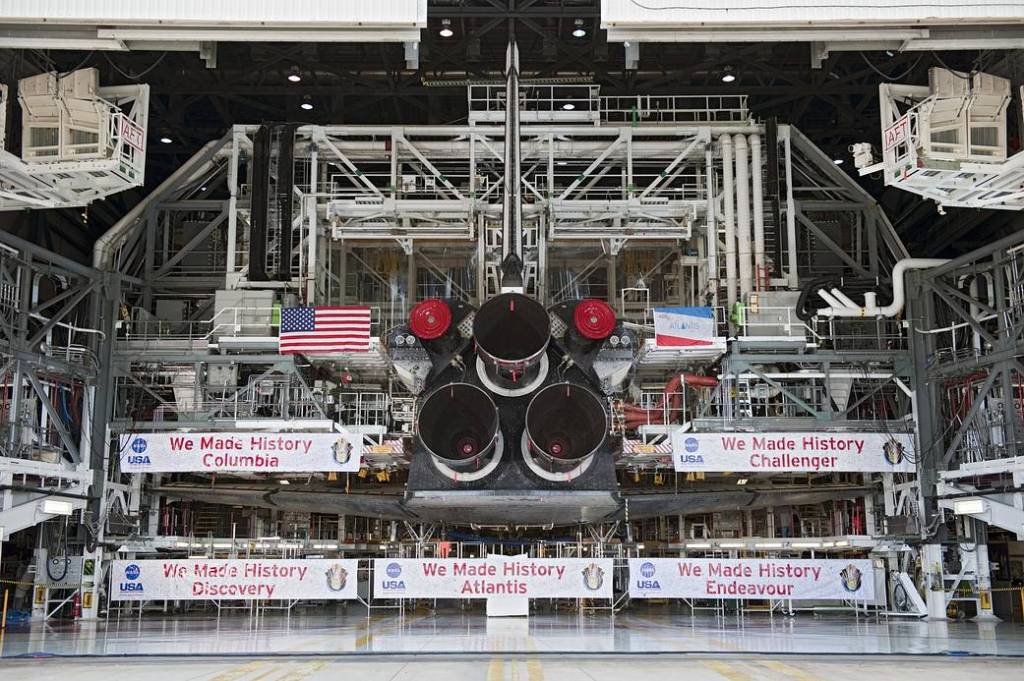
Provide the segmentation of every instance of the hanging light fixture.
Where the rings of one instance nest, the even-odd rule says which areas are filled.
[[[573,36],[577,38],[581,38],[585,37],[587,33],[583,25],[583,19],[575,19],[575,27],[572,33]]]
[[[442,27],[439,32],[439,35],[443,38],[450,38],[455,34],[451,28],[451,23],[450,19],[442,19]]]
[[[295,83],[301,82],[302,77],[297,66],[293,66],[289,73],[287,77],[288,81]]]
[[[313,109],[314,107],[309,97],[310,96],[306,96],[300,106],[304,110],[309,111]]]
[[[723,70],[721,78],[722,82],[727,83],[733,83],[736,79],[736,75],[734,70],[732,66],[725,66]]]

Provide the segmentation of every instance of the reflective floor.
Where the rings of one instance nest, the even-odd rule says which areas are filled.
[[[851,617],[847,615],[782,617],[759,614],[741,619],[686,615],[682,610],[636,605],[616,615],[536,614],[528,618],[486,618],[479,609],[397,613],[392,610],[378,610],[369,615],[364,608],[350,605],[345,611],[294,610],[290,616],[275,612],[254,620],[242,612],[213,616],[162,616],[156,613],[97,622],[35,624],[6,630],[0,637],[0,653],[5,657],[29,655],[294,655],[358,653],[369,654],[527,654],[553,660],[557,653],[629,654],[633,653],[916,654],[1024,655],[1024,626],[1005,623],[930,622]]]
[[[675,656],[516,656],[498,654],[485,656],[424,657],[306,657],[238,659],[129,658],[115,661],[108,658],[76,658],[18,659],[0,661],[0,678],[99,681],[130,679],[137,681],[168,681],[175,678],[195,681],[321,681],[344,679],[359,681],[664,681],[684,678],[688,681],[828,681],[869,678],[873,681],[909,681],[947,679],[958,681],[998,681],[1021,678],[1021,660],[1012,658],[982,658],[914,657],[894,658],[833,656],[772,657],[768,656],[747,657]]]

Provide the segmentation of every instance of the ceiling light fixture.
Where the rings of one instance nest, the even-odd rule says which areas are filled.
[[[581,38],[585,37],[587,33],[583,25],[583,19],[575,19],[575,27],[572,33],[573,36],[577,38]]]
[[[309,111],[314,108],[308,96],[304,98],[304,101],[299,105],[304,110]]]
[[[732,66],[725,66],[723,70],[721,78],[722,82],[727,83],[731,83],[735,81],[737,77],[734,70]]]
[[[288,81],[295,83],[301,82],[302,77],[298,70],[298,67],[293,67],[288,76],[287,77]]]
[[[285,486],[290,485],[290,481],[286,479],[282,479],[278,481],[280,485]]]
[[[575,109],[575,105],[571,103],[567,103],[563,104],[562,109],[567,111],[571,111]]]
[[[442,27],[439,32],[439,35],[443,38],[450,38],[455,34],[451,28],[451,24],[450,19],[442,19]]]
[[[740,486],[744,486],[749,482],[749,478],[741,478],[737,480],[736,484]]]
[[[164,136],[159,139],[160,142],[164,144],[171,144],[173,140],[171,138]]]
[[[844,159],[840,158],[837,158],[833,161],[835,165],[841,165],[844,163]]]

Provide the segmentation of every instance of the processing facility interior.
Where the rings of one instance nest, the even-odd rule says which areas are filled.
[[[1024,643],[1024,4],[991,0],[891,6],[859,0],[834,5],[808,0],[419,0],[247,2],[5,0],[0,18],[0,675],[222,679],[384,678],[603,679],[684,673],[698,679],[1017,678]]]

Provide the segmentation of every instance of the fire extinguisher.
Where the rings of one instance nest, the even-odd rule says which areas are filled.
[[[76,591],[71,600],[72,612],[72,616],[75,620],[81,618],[82,613],[81,606],[81,593]]]

